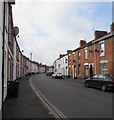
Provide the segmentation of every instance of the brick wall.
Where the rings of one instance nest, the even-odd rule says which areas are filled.
[[[76,66],[76,69],[74,69],[76,73],[76,77],[79,78],[85,78],[90,77],[91,74],[100,74],[101,72],[101,62],[107,62],[108,74],[110,74],[114,75],[114,54],[113,56],[114,50],[114,37],[109,37],[111,38],[106,38],[105,40],[100,39],[102,40],[93,44],[89,43],[91,44],[86,44],[86,46],[82,47],[79,48],[73,51],[70,55],[69,66],[70,66],[69,71],[69,72],[71,76],[72,78],[73,76],[73,66]],[[104,56],[100,56],[100,42],[103,42],[104,41],[104,46],[105,52]],[[85,59],[84,51],[86,50],[87,48],[88,58],[89,59]],[[85,75],[85,67],[88,66],[88,76]],[[81,70],[81,74],[79,76],[79,71],[78,66],[80,65]],[[80,60],[78,60],[78,53],[80,50]],[[74,60],[75,58],[75,62]]]

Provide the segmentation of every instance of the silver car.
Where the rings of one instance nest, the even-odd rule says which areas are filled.
[[[61,73],[54,72],[56,73],[52,74],[52,78],[58,78],[62,79],[63,78]]]

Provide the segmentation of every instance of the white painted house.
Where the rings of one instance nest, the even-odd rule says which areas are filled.
[[[0,120],[1,118],[1,116],[2,112],[1,114],[2,100],[2,45],[3,43],[2,44],[3,39],[3,35],[2,37],[3,31],[3,20],[1,18],[3,18],[3,2],[0,1]]]
[[[67,54],[60,59],[61,63],[60,64],[61,72],[63,76],[68,76],[68,55]]]
[[[65,55],[60,55],[58,59],[55,60],[53,64],[54,68],[54,72],[62,73],[63,76],[68,76],[68,54],[63,54]]]
[[[14,5],[14,2],[6,2],[0,1],[0,118],[1,120],[2,108],[2,104],[3,100],[5,100],[7,93],[7,87],[8,73],[7,74],[8,70],[8,48],[9,50],[8,43],[8,37],[10,33],[9,32],[9,18],[10,14],[9,13],[9,9],[13,9],[10,7],[13,3]],[[2,73],[4,73],[4,77],[3,75]],[[4,49],[1,48],[3,47]],[[4,44],[4,48],[3,46]],[[3,94],[3,98],[2,96]]]
[[[9,3],[5,2],[7,3],[4,3],[0,1],[0,110],[1,112],[2,102],[2,91],[4,91],[3,96],[4,94],[3,98],[4,100],[7,94],[7,74],[8,76],[7,72],[7,68],[8,54],[8,23],[9,9]],[[4,57],[3,55],[4,59],[4,71],[5,75],[4,76],[4,81],[1,76],[2,76],[2,61],[3,63],[2,58],[2,51],[3,53],[2,48],[3,42],[4,40]],[[2,80],[4,83],[3,83],[4,85],[2,90]]]
[[[37,63],[36,65],[33,61],[32,63],[31,73],[32,72],[33,73],[37,73],[38,72],[38,68]]]

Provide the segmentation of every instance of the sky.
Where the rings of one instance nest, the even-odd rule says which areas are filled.
[[[88,42],[94,39],[94,31],[97,30],[101,30],[110,32],[110,26],[112,22],[113,18],[112,17],[112,4],[111,0],[103,1],[101,0],[101,2],[96,1],[92,2],[86,1],[88,2],[75,2],[75,0],[52,0],[39,0],[28,0],[22,1],[17,0],[15,5],[13,5],[13,14],[14,26],[18,26],[20,31],[19,32],[19,38],[17,38],[17,40],[19,44],[21,50],[25,50],[23,54],[27,56],[28,57],[30,57],[30,53],[32,53],[32,60],[37,61],[40,63],[46,64],[48,65],[52,65],[55,59],[56,60],[59,56],[59,54],[66,54],[67,50],[73,50],[79,47],[79,41],[82,40],[86,40],[86,42]]]

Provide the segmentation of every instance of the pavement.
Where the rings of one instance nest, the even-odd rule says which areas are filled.
[[[27,77],[25,77],[21,79],[19,79],[19,86],[18,97],[16,98],[6,98],[5,102],[4,103],[4,110],[3,114],[5,119],[8,118],[8,119],[15,118],[33,118],[31,119],[36,118],[50,118],[48,119],[52,118],[54,119],[52,115],[50,114],[49,113],[49,112],[45,106],[42,102],[37,96],[30,86],[29,81],[29,79],[30,77],[25,76]]]

